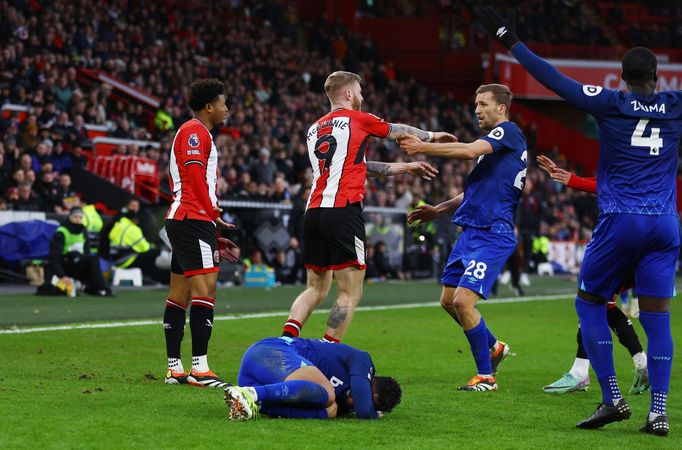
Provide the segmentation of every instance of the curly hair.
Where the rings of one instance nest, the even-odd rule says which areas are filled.
[[[384,412],[390,412],[401,402],[402,390],[400,384],[392,377],[375,376],[374,379],[375,388],[377,396],[376,403],[376,410]]]
[[[187,94],[187,102],[191,109],[196,112],[202,110],[206,104],[211,103],[220,95],[224,95],[224,84],[220,81],[216,79],[201,79],[192,83],[189,88]]]

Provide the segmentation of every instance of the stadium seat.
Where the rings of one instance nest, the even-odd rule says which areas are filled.
[[[142,282],[142,273],[141,269],[137,268],[131,268],[127,269],[121,268],[115,268],[114,271],[113,282],[113,286],[127,285],[131,285],[137,287],[141,287],[143,283]]]
[[[538,275],[541,276],[547,275],[549,276],[553,276],[554,274],[554,270],[552,264],[549,262],[546,262],[538,264]]]

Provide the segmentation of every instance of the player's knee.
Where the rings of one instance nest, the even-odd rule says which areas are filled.
[[[454,309],[458,315],[458,316],[462,313],[466,313],[474,309],[474,305],[470,302],[463,298],[458,296],[454,297],[453,305]]]
[[[312,297],[316,303],[316,305],[319,305],[327,296],[329,292],[329,289],[322,288],[318,286],[310,286],[309,285],[308,290],[312,295],[311,294]]]
[[[442,308],[449,312],[454,310],[454,301],[452,297],[448,295],[449,296],[444,295],[440,297],[440,304]]]

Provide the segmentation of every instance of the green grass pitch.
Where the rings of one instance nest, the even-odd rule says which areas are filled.
[[[456,388],[474,374],[475,368],[465,338],[454,322],[435,305],[440,289],[434,282],[404,282],[366,286],[362,306],[402,305],[406,308],[358,311],[344,342],[370,352],[379,373],[396,377],[404,387],[403,400],[393,413],[378,421],[343,419],[330,421],[268,420],[238,423],[228,422],[221,391],[163,384],[166,354],[160,322],[165,294],[162,290],[119,291],[115,299],[77,298],[43,298],[20,294],[0,294],[0,448],[155,448],[296,449],[579,448],[682,448],[682,375],[677,368],[680,352],[676,350],[669,400],[671,435],[663,439],[639,433],[648,408],[649,395],[626,397],[633,411],[632,419],[595,431],[576,430],[575,423],[592,413],[600,398],[597,381],[592,374],[592,391],[558,396],[544,395],[541,389],[569,369],[575,354],[576,318],[572,299],[573,283],[556,279],[535,279],[528,293],[533,301],[481,303],[480,309],[494,333],[511,346],[512,354],[500,367],[498,375],[499,391],[490,393],[456,392]],[[208,357],[212,368],[229,381],[235,379],[242,352],[257,339],[279,334],[286,314],[216,321]],[[219,290],[216,314],[220,315],[286,311],[301,287],[289,287],[270,290],[237,288]],[[9,335],[10,330],[62,324],[123,322],[131,320],[142,321],[142,325],[44,331]],[[622,390],[627,391],[632,380],[632,363],[627,351],[616,342],[614,356]],[[304,329],[304,337],[319,337],[324,329],[326,314],[314,314]],[[674,337],[682,335],[682,318],[675,300],[672,319]],[[186,368],[190,363],[189,329],[182,349]],[[637,320],[633,320],[644,345],[646,340]],[[510,292],[501,286],[500,297],[508,297]],[[431,304],[409,307],[413,302]]]

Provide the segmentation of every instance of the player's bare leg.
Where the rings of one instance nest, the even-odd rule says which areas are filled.
[[[330,341],[338,342],[342,339],[353,317],[356,308],[362,296],[363,290],[363,282],[365,274],[365,269],[361,270],[354,267],[349,267],[333,272],[337,282],[338,297],[330,312],[324,338]]]
[[[228,385],[214,373],[209,368],[207,357],[208,344],[212,333],[214,313],[214,306],[218,271],[195,275],[189,278],[191,297],[190,320],[190,329],[192,336],[192,369],[188,377],[189,383],[196,386],[205,387],[223,388]]]
[[[315,271],[309,268],[307,271],[307,288],[296,298],[291,307],[288,319],[284,326],[284,331],[283,335],[291,337],[298,337],[303,325],[315,309],[327,296],[331,287],[333,276],[333,271]]]
[[[180,274],[171,273],[169,295],[171,299],[183,307],[187,307],[191,300],[191,294],[190,279]]]
[[[468,288],[458,287],[455,291],[453,306],[460,324],[466,332],[476,327],[481,322],[481,316],[476,307],[479,297],[479,295]]]
[[[453,305],[457,316],[467,338],[470,344],[471,349],[477,368],[477,375],[472,378],[466,385],[459,387],[459,390],[472,391],[482,391],[497,390],[497,386],[490,357],[488,338],[488,331],[485,322],[476,307],[479,297],[478,293],[463,287],[456,287]]]
[[[491,362],[494,374],[496,372],[499,365],[509,354],[510,350],[509,346],[505,343],[498,340],[488,328],[488,343],[490,351]],[[441,306],[453,319],[457,323],[461,326],[455,307],[455,296],[456,288],[451,286],[444,285],[441,293],[440,302]]]
[[[168,363],[168,367],[164,381],[168,384],[187,384],[187,375],[182,364],[180,350],[183,338],[186,318],[186,310],[191,298],[191,293],[189,280],[184,276],[179,274],[171,273],[169,294],[166,300],[163,322],[167,353]]]
[[[323,387],[326,391],[328,395],[328,401],[325,407],[329,407],[336,402],[334,387],[331,384],[325,375],[315,366],[307,366],[298,369],[286,377],[284,381],[300,380],[313,382]]]
[[[670,298],[664,298],[644,296],[639,296],[640,322],[647,336],[648,344],[647,352],[648,372],[651,389],[651,405],[645,424],[641,427],[640,431],[661,436],[667,436],[669,432],[669,425],[666,411],[673,354],[673,342],[670,327]]]

